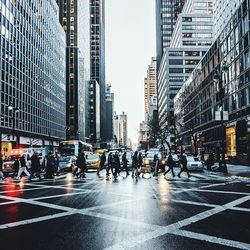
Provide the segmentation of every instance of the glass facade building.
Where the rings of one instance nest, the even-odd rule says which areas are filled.
[[[90,35],[89,31],[90,29],[89,25],[90,21],[89,1],[75,0],[57,0],[60,12],[60,21],[66,33],[66,65],[65,63],[66,71],[66,134],[68,139],[78,139],[85,140],[86,134],[88,130],[87,126],[88,124],[87,119],[88,119],[87,115],[89,111],[88,107],[89,103],[86,101],[88,94],[87,92],[89,87],[90,73]]]
[[[169,114],[173,114],[174,109],[174,105],[173,101],[175,96],[194,69],[212,44],[213,40],[213,21],[212,17],[213,7],[213,0],[187,0],[183,8],[183,12],[179,14],[172,36],[169,48],[165,48],[164,52],[158,72],[158,109],[160,126],[167,125],[167,118]]]
[[[1,71],[0,94],[0,133],[7,134],[13,134],[17,137],[16,143],[24,141],[24,138],[30,138],[30,140],[44,140],[48,140],[53,141],[65,139],[65,34],[58,20],[59,16],[58,6],[55,0],[48,1],[32,0],[0,0],[0,67]]]
[[[250,49],[249,45],[250,41],[249,23],[250,9],[250,0],[244,0],[228,22],[225,27],[197,67],[178,93],[174,102],[176,115],[179,117],[179,122],[183,124],[182,134],[188,147],[192,145],[190,130],[198,135],[202,143],[200,145],[200,151],[204,153],[213,152],[218,156],[221,151],[221,143],[223,135],[226,139],[226,152],[227,158],[239,162],[250,164]],[[215,112],[219,110],[221,106],[229,115],[228,120],[224,122],[224,128],[221,127],[221,122],[216,120]],[[222,79],[217,84],[214,80],[215,73],[222,70],[223,65],[226,65],[226,69],[222,75]]]
[[[96,128],[95,129],[96,124],[92,123],[90,127],[91,133],[89,137],[92,138],[92,141],[95,142],[105,139],[105,134],[106,126],[105,116],[106,112],[105,107],[106,107],[105,102],[105,83],[106,85],[105,78],[105,0],[90,0],[90,77],[92,81],[96,81],[99,85],[100,95],[100,100],[95,102],[100,104],[100,121],[97,123],[100,124],[100,136],[97,134],[95,134]],[[90,115],[93,117],[96,117],[95,105],[94,105]]]
[[[178,16],[182,11],[183,6],[185,2],[185,0],[155,0],[156,20],[156,36],[157,58],[157,67],[158,69],[163,55],[164,49],[165,48],[170,46],[170,42],[172,35]]]

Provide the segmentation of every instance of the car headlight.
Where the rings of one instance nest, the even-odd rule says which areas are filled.
[[[67,166],[69,169],[71,167],[71,163],[68,163]]]
[[[163,164],[161,165],[163,165],[167,164],[166,163],[165,159],[164,161],[163,159],[161,163]]]
[[[149,160],[145,159],[147,160],[144,160],[144,164],[146,165],[149,164]]]

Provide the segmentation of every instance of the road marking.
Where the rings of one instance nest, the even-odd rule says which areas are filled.
[[[229,240],[217,237],[192,232],[183,230],[176,230],[169,233],[172,234],[184,237],[200,240],[226,246],[236,248],[249,250],[250,248],[250,244],[245,243],[232,240]]]
[[[21,226],[22,225],[26,225],[38,222],[45,221],[57,218],[63,217],[69,215],[71,215],[71,212],[62,212],[64,213],[60,213],[46,216],[39,217],[37,218],[24,220],[16,222],[0,225],[0,229],[5,229],[13,227]]]
[[[214,208],[210,210],[205,211],[190,217],[172,224],[165,227],[163,227],[152,232],[149,232],[127,240],[123,241],[105,249],[112,249],[116,250],[121,249],[126,249],[138,246],[138,245],[146,242],[146,241],[154,239],[174,231],[183,227],[207,218],[224,211],[227,209],[231,208],[244,202],[250,199],[250,196],[246,196],[231,202],[222,206],[219,206]]]
[[[34,188],[21,189],[13,190],[1,191],[0,194],[10,193],[17,192],[27,191],[31,191],[44,189],[48,188],[44,186],[45,187],[40,186],[42,187]]]

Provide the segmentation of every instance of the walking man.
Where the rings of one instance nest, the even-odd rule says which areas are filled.
[[[19,160],[19,169],[17,178],[20,179],[21,176],[23,172],[29,177],[30,177],[30,174],[27,169],[26,164],[25,158],[23,154]]]
[[[109,176],[109,172],[111,168],[112,175],[114,175],[113,166],[112,167],[113,154],[110,152],[108,156],[108,165],[106,175]]]
[[[112,160],[112,168],[115,169],[114,176],[115,180],[118,176],[118,174],[120,167],[120,161],[119,156],[117,150]]]
[[[164,172],[164,176],[171,170],[173,177],[175,177],[174,171],[173,167],[174,168],[175,163],[171,154],[171,152],[169,152],[169,155],[167,161],[167,166],[169,167],[167,171]]]
[[[54,178],[54,174],[55,170],[56,162],[55,158],[52,152],[50,152],[47,156],[46,167],[46,171],[45,178],[53,179]]]
[[[106,160],[106,156],[105,151],[104,151],[100,158],[100,166],[98,170],[97,171],[97,175],[99,175],[99,172],[106,168],[106,164],[105,166]]]
[[[29,178],[30,181],[33,177],[38,177],[39,179],[39,181],[41,181],[40,168],[40,161],[36,152],[35,151],[31,157],[31,174]]]
[[[132,159],[132,177],[133,179],[135,175],[137,179],[138,175],[138,151],[135,151],[135,152]]]
[[[125,151],[122,156],[122,164],[123,164],[119,172],[119,173],[124,169],[126,172],[128,177],[129,173],[128,164],[129,161],[127,159],[127,154]]]
[[[76,163],[77,168],[80,168],[80,172],[76,173],[76,176],[77,178],[82,175],[83,178],[86,178],[85,172],[87,167],[86,162],[84,151],[85,150],[81,150],[81,151],[77,158]]]
[[[189,171],[187,167],[187,160],[186,155],[182,154],[180,157],[180,163],[181,169],[179,173],[178,174],[179,179],[181,174],[184,170],[187,174],[189,178],[190,176]]]

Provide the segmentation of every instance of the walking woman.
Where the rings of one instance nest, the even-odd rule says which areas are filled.
[[[21,179],[20,178],[23,172],[29,177],[30,177],[30,174],[27,169],[26,164],[25,158],[23,154],[19,160],[18,159],[19,163],[19,169],[17,179]]]

